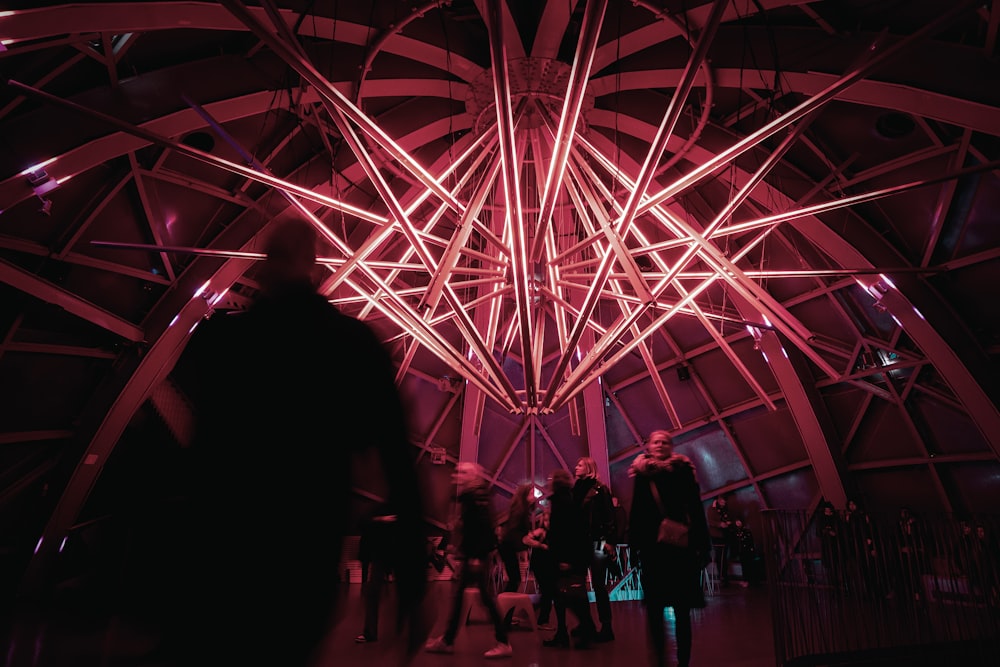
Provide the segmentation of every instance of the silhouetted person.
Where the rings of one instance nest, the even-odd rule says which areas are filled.
[[[568,472],[562,469],[555,469],[549,479],[551,493],[549,497],[550,510],[547,542],[556,573],[555,611],[557,619],[556,633],[551,639],[543,641],[543,646],[566,648],[570,645],[566,614],[567,609],[578,619],[575,647],[586,648],[593,642],[597,631],[590,612],[586,583],[587,571],[591,561],[592,547],[585,519],[572,495],[573,479]]]
[[[840,533],[840,520],[832,503],[824,501],[819,504],[818,528],[821,550],[821,559],[827,574],[827,583],[838,589],[843,583],[843,569],[842,537]]]
[[[629,567],[627,555],[627,550],[619,549],[619,545],[626,545],[628,541],[628,533],[627,529],[628,513],[617,496],[612,495],[612,501],[614,512],[614,534],[608,541],[611,546],[609,550],[609,576],[616,582],[623,578]]]
[[[596,461],[590,457],[583,457],[578,460],[574,470],[576,479],[573,490],[573,498],[581,513],[591,545],[591,555],[589,567],[591,586],[594,593],[600,628],[593,641],[602,642],[614,640],[611,605],[607,588],[607,581],[611,549],[608,545],[608,540],[614,535],[614,508],[610,489],[598,479]]]
[[[512,655],[506,627],[500,615],[489,581],[489,568],[491,552],[496,548],[496,538],[484,471],[480,465],[470,462],[458,462],[454,473],[459,511],[459,518],[454,530],[456,551],[462,562],[454,589],[451,609],[444,634],[430,639],[425,646],[427,651],[433,653],[452,653],[454,644],[461,623],[465,589],[474,586],[479,589],[482,601],[494,626],[496,645],[484,653],[485,658],[504,658]]]
[[[531,548],[529,566],[534,577],[539,597],[536,621],[539,629],[552,629],[542,626],[548,626],[555,600],[557,583],[557,574],[556,565],[550,553],[548,542],[549,510],[546,501],[546,509],[537,516],[534,526],[524,539],[525,544]]]
[[[688,667],[691,656],[692,637],[691,608],[704,608],[705,600],[700,578],[701,571],[708,561],[711,543],[694,465],[687,457],[673,453],[671,436],[665,431],[654,431],[649,437],[646,453],[638,455],[630,467],[629,474],[634,477],[633,498],[629,520],[629,528],[632,554],[638,561],[641,572],[650,648],[650,662],[653,667],[667,666],[664,608],[670,606],[674,609],[678,667]],[[688,547],[658,543],[659,524],[664,516],[688,525]]]
[[[925,571],[924,564],[925,548],[923,532],[919,521],[906,506],[899,509],[897,538],[899,557],[899,571],[897,591],[905,601],[911,599],[919,601],[921,597],[921,575]]]
[[[277,221],[265,244],[267,256],[259,273],[260,295],[244,313],[218,314],[199,326],[185,354],[194,371],[193,394],[198,422],[193,447],[189,559],[190,576],[178,608],[187,625],[179,628],[173,646],[183,665],[278,665],[294,667],[313,664],[336,612],[342,542],[347,528],[353,454],[373,448],[382,469],[370,472],[385,479],[388,509],[398,517],[396,577],[401,616],[410,619],[409,650],[422,644],[418,609],[426,584],[422,499],[390,356],[367,324],[340,312],[315,290],[316,230],[304,220]]]
[[[361,526],[358,557],[361,565],[362,583],[362,596],[364,604],[364,621],[362,633],[355,637],[355,643],[373,642],[378,640],[378,626],[382,594],[387,578],[395,569],[396,515],[388,513],[386,508],[382,508],[363,522]]]
[[[721,580],[721,585],[726,586],[729,582],[730,557],[733,549],[733,522],[729,508],[727,495],[723,494],[717,497],[710,506],[708,519],[714,556]]]
[[[525,536],[530,532],[536,504],[533,484],[524,483],[518,486],[511,499],[507,517],[501,526],[498,550],[506,575],[506,581],[503,592],[517,592],[521,584],[520,565],[520,554],[525,552],[529,547],[524,541]]]
[[[878,553],[876,548],[874,531],[869,514],[860,508],[856,501],[849,499],[842,517],[842,535],[848,567],[851,573],[847,578],[847,586],[856,588],[860,586],[860,592],[864,594],[876,594],[880,597],[884,595],[885,582],[881,582],[878,573]]]
[[[742,519],[735,519],[734,524],[734,537],[736,554],[741,566],[743,580],[740,586],[745,587],[752,585],[760,584],[760,575],[759,560],[757,554],[755,539],[750,529],[744,523]]]

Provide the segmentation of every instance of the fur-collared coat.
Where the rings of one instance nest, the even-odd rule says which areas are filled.
[[[706,605],[699,575],[710,552],[709,532],[694,466],[688,457],[676,454],[662,461],[641,453],[633,462],[629,471],[635,480],[629,523],[631,552],[641,565],[642,584],[647,605],[661,607],[700,608]],[[683,548],[657,543],[658,526],[664,515],[689,525],[689,547]],[[651,489],[652,483],[657,487],[665,512],[660,511]]]

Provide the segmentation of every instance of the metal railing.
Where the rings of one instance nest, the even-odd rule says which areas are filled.
[[[1000,523],[997,516],[974,516],[962,521],[951,515],[912,516],[835,512],[829,515],[790,511],[763,512],[767,580],[772,609],[777,665],[787,665],[811,656],[860,656],[886,650],[911,651],[947,646],[949,651],[962,650],[967,664],[977,664],[978,657],[993,661],[1000,628],[1000,577],[998,532]]]

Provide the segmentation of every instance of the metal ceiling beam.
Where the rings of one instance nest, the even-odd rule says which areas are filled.
[[[93,324],[126,340],[133,342],[141,342],[147,340],[144,329],[131,323],[67,290],[22,269],[6,260],[0,259],[0,282],[5,283],[16,289],[42,301],[61,307],[69,313]]]
[[[177,141],[95,110],[37,89],[14,80],[8,80],[7,84],[33,96],[82,114],[98,119],[129,134],[143,139],[148,142],[167,147],[177,152],[200,161],[264,184],[283,192],[288,192],[374,224],[383,225],[389,223],[388,219],[347,203],[322,195],[303,187],[196,149]]]
[[[545,231],[549,227],[558,197],[558,191],[562,184],[570,151],[578,126],[599,35],[609,0],[586,0],[579,38],[568,81],[564,104],[561,111],[553,149],[542,192],[533,245],[529,254],[533,261],[540,259],[544,245]]]
[[[537,408],[538,400],[532,339],[532,320],[528,305],[529,293],[529,281],[533,272],[529,266],[528,252],[523,209],[523,195],[520,185],[520,167],[527,140],[519,141],[515,134],[514,113],[508,66],[508,57],[505,33],[505,21],[500,0],[489,0],[486,14],[494,88],[494,100],[501,161],[507,222],[506,229],[511,247],[509,277],[513,286],[515,310],[518,320],[525,393],[525,408],[531,413]]]
[[[705,57],[728,0],[714,0],[710,18],[700,34],[694,51],[689,58],[682,78],[673,96],[635,182],[629,191],[629,196],[614,226],[614,233],[621,238],[626,236],[637,215],[639,204],[653,178],[655,168],[679,118],[688,94],[693,86],[694,77]],[[571,331],[567,350],[557,364],[543,403],[543,409],[552,410],[557,392],[553,390],[556,382],[561,382],[571,362],[570,350],[575,349],[582,334],[585,319],[590,318],[607,280],[607,276],[612,267],[612,255],[606,254],[602,259],[595,273],[592,284],[581,307],[582,320],[578,321]],[[645,288],[642,293],[645,301],[652,302],[653,298]],[[592,350],[588,355],[593,361],[597,360]]]
[[[655,194],[644,200],[638,209],[639,213],[645,212],[679,194],[722,166],[730,162],[775,134],[826,104],[844,90],[856,83],[886,61],[897,56],[921,40],[936,33],[973,7],[976,0],[962,0],[922,27],[875,54],[823,90],[731,146]],[[879,48],[878,44],[872,44],[870,50],[875,52]]]
[[[412,174],[416,178],[425,184],[439,197],[460,212],[464,206],[453,197],[451,193],[376,123],[357,107],[322,75],[289,44],[274,34],[273,30],[264,25],[238,0],[220,0],[222,4],[285,62],[316,88],[321,97],[332,105]]]

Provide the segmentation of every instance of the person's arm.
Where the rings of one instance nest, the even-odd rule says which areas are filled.
[[[537,528],[530,531],[524,536],[523,541],[524,544],[532,548],[536,548],[546,550],[548,549],[548,545],[544,542],[544,529]]]

